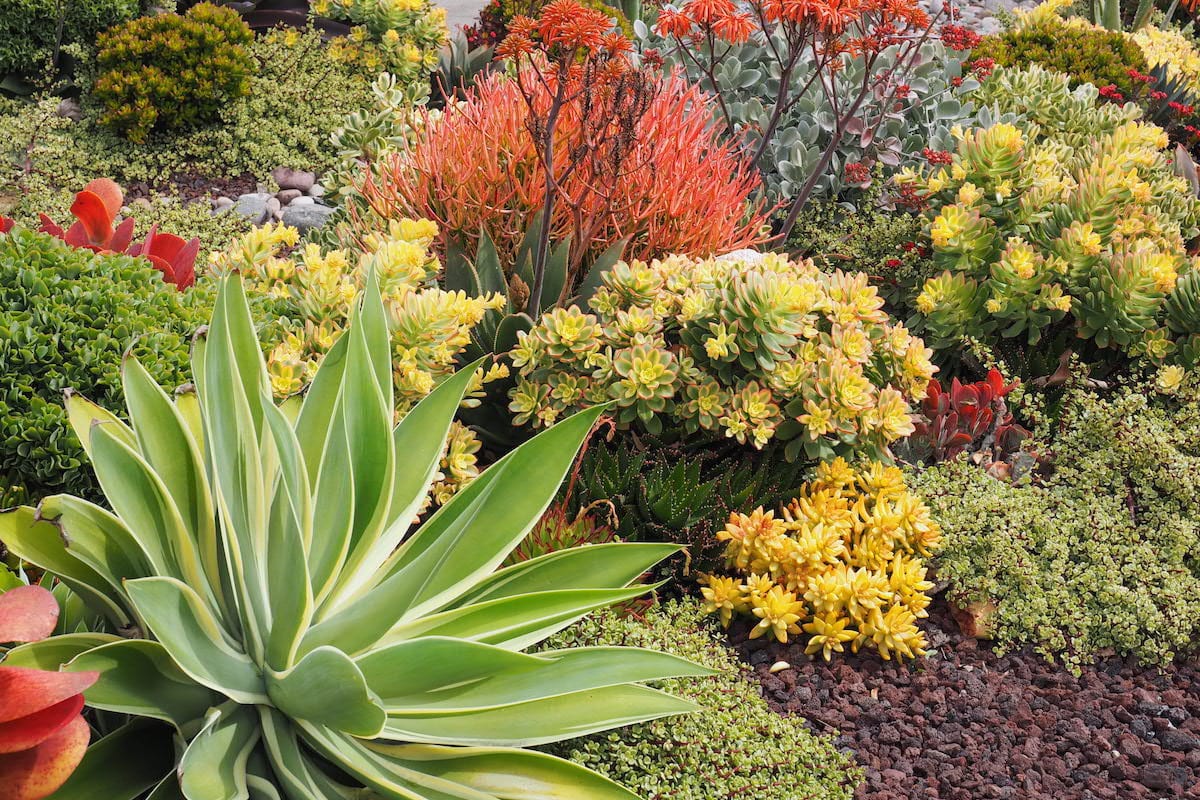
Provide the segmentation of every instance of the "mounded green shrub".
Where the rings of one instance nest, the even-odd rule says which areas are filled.
[[[203,2],[182,15],[170,13],[140,18],[110,29],[98,37],[97,65],[99,72],[92,94],[106,109],[101,121],[135,142],[143,142],[152,130],[171,130],[192,127],[212,121],[223,104],[248,93],[254,64],[249,48],[254,35],[235,10]]]
[[[1178,401],[1151,400],[1144,392],[1126,389],[1107,399],[1073,390],[1066,398],[1061,430],[1053,445],[1053,475],[1042,485],[1013,486],[990,477],[964,459],[921,472],[914,483],[943,529],[945,545],[936,565],[939,577],[950,582],[950,596],[962,602],[993,601],[996,606],[993,622],[998,643],[1006,649],[1032,643],[1039,652],[1075,667],[1107,651],[1135,655],[1145,663],[1165,663],[1200,643],[1200,392]]]
[[[1088,82],[1099,88],[1114,84],[1123,96],[1129,96],[1136,86],[1128,71],[1134,69],[1143,74],[1149,72],[1149,65],[1139,46],[1121,32],[1066,24],[1060,20],[1051,18],[985,38],[971,54],[971,63],[988,57],[998,65],[1009,67],[1024,67],[1034,64],[1071,76],[1072,87]]]
[[[0,78],[9,72],[34,82],[50,77],[45,71],[57,40],[60,9],[63,14],[61,45],[82,43],[91,44],[100,32],[113,25],[134,18],[139,12],[140,0],[0,0]]]
[[[44,495],[66,492],[97,498],[98,488],[81,446],[69,427],[62,401],[65,389],[76,389],[110,410],[123,408],[120,374],[123,353],[131,347],[154,377],[165,386],[180,386],[189,380],[190,335],[207,321],[211,308],[211,292],[202,287],[179,293],[146,260],[120,255],[101,255],[71,247],[48,236],[17,228],[0,236],[0,490],[23,487],[34,501]]]
[[[638,619],[609,610],[596,614],[546,642],[548,648],[579,646],[630,646],[649,647],[686,658],[721,673],[713,677],[662,682],[660,688],[702,706],[699,713],[655,721],[564,743],[552,752],[587,766],[623,784],[649,800],[782,800],[789,797],[810,800],[850,800],[862,774],[847,756],[837,750],[832,739],[810,733],[799,718],[779,716],[768,707],[757,684],[747,676],[748,669],[723,643],[720,630],[693,599],[657,605]]]

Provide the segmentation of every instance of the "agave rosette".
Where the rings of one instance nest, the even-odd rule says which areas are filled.
[[[108,617],[114,634],[76,633],[16,649],[9,660],[29,666],[97,671],[100,679],[85,695],[91,707],[159,720],[173,728],[177,746],[155,767],[148,752],[114,757],[119,748],[149,741],[144,719],[96,743],[77,775],[55,798],[96,797],[95,777],[103,766],[106,797],[185,798],[189,800],[379,798],[414,800],[633,799],[636,794],[580,766],[525,748],[693,709],[691,705],[639,682],[708,672],[675,656],[632,648],[582,648],[526,654],[522,651],[595,609],[643,594],[637,578],[676,548],[654,544],[607,544],[561,551],[500,568],[545,510],[601,410],[586,410],[547,430],[493,465],[417,528],[413,525],[437,474],[446,435],[474,372],[471,367],[449,377],[395,425],[385,310],[373,275],[348,331],[327,355],[305,397],[276,406],[239,274],[224,278],[207,335],[198,338],[193,357],[195,387],[170,398],[132,357],[123,366],[130,425],[76,395],[67,399],[71,420],[86,446],[112,511],[66,495],[0,514],[0,536],[17,555],[53,573]]]

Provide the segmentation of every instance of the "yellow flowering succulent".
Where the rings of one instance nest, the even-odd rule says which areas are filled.
[[[546,313],[530,331],[521,333],[509,356],[519,376],[509,404],[518,424],[546,424],[576,407],[615,399],[617,420],[622,426],[637,423],[655,433],[671,422],[689,433],[706,432],[760,448],[785,431],[789,457],[831,458],[839,454],[883,458],[890,444],[911,432],[910,398],[922,396],[934,371],[929,348],[883,312],[883,300],[864,274],[820,271],[810,260],[794,261],[778,254],[766,254],[752,261],[674,257],[651,262],[616,263],[589,302],[590,312],[575,306]],[[566,394],[541,388],[562,384],[563,373],[583,378],[582,391]]]
[[[928,615],[930,583],[923,560],[940,548],[941,536],[924,503],[906,489],[902,471],[875,461],[856,471],[843,458],[819,465],[814,480],[777,515],[760,508],[749,514],[734,513],[716,538],[725,543],[725,564],[736,576],[704,576],[705,610],[718,614],[726,627],[736,614],[750,614],[759,619],[750,636],[771,635],[784,642],[801,630],[811,635],[805,651],[828,659],[849,643],[854,652],[867,643],[885,659],[923,656],[926,642],[916,623]]]
[[[927,217],[934,262],[943,271],[907,288],[909,301],[922,318],[924,336],[938,348],[954,347],[969,338],[988,343],[1003,337],[1023,337],[1029,346],[1039,342],[1061,322],[1099,347],[1112,347],[1160,361],[1179,347],[1161,333],[1177,282],[1188,268],[1184,242],[1200,230],[1200,204],[1173,173],[1168,159],[1166,134],[1160,127],[1125,115],[1096,115],[1099,128],[1088,136],[1058,135],[1053,117],[1045,126],[1033,124],[1026,130],[1007,122],[963,132],[949,175],[941,168],[926,179],[931,201]],[[1034,69],[1024,72],[1006,71],[1002,76],[1014,93],[1027,85],[1065,89],[1065,82]],[[1200,333],[1198,318],[1173,331],[1185,337]],[[1086,100],[1080,95],[1068,95],[1062,105],[1072,109]]]

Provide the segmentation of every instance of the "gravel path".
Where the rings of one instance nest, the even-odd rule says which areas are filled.
[[[1074,677],[1029,652],[997,656],[988,645],[963,638],[939,601],[924,628],[937,653],[903,668],[880,660],[874,653],[816,662],[803,655],[803,645],[745,641],[746,626],[732,630],[734,642],[753,666],[773,709],[803,715],[817,731],[840,730],[839,744],[853,750],[868,779],[855,796],[860,800],[1135,800],[1154,798],[1200,800],[1200,663],[1195,659],[1165,671],[1141,668],[1122,659],[1110,659]],[[794,667],[772,675],[769,667],[781,659]]]

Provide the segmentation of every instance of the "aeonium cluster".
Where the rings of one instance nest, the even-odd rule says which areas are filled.
[[[733,576],[705,576],[702,591],[707,612],[718,613],[726,626],[735,614],[748,614],[758,619],[750,638],[767,635],[786,643],[790,635],[811,634],[805,651],[830,659],[833,652],[843,653],[847,644],[856,653],[864,644],[876,649],[884,659],[924,656],[927,643],[916,622],[926,616],[933,584],[927,580],[924,560],[941,546],[940,530],[922,501],[906,489],[901,470],[875,462],[857,471],[841,459],[819,465],[816,477],[778,516],[761,508],[750,514],[733,514],[718,538],[726,543],[725,561]]]
[[[884,314],[880,297],[863,274],[823,273],[810,261],[769,254],[758,258],[694,260],[678,256],[652,262],[618,262],[589,301],[590,313],[574,305],[549,312],[527,333],[522,333],[510,356],[519,376],[509,404],[518,424],[549,425],[573,409],[613,400],[618,423],[659,431],[666,425],[728,437],[760,447],[777,437],[788,440],[788,456],[833,457],[839,453],[881,457],[892,442],[913,432],[909,398],[922,396],[934,370],[923,342]]]
[[[1183,244],[1196,230],[1197,206],[1181,179],[1173,175],[1165,151],[1168,139],[1160,127],[1128,119],[1075,144],[1006,123],[959,133],[960,143],[951,165],[921,176],[910,173],[901,178],[929,193],[929,230],[934,260],[944,271],[911,289],[927,337],[945,346],[968,336],[983,340],[1017,336],[1034,345],[1060,322],[1081,339],[1159,361],[1176,354],[1187,363],[1194,363],[1199,322],[1194,265]]]
[[[267,365],[272,388],[278,397],[297,394],[313,380],[321,361],[349,325],[353,310],[371,270],[377,277],[389,323],[392,347],[391,360],[397,412],[401,416],[456,370],[456,359],[470,342],[471,331],[488,312],[504,303],[501,295],[470,296],[463,292],[440,290],[435,279],[441,266],[429,248],[438,229],[428,220],[394,219],[384,232],[366,236],[361,250],[325,249],[311,243],[284,258],[279,248],[297,244],[298,231],[281,224],[256,228],[226,252],[214,254],[214,265],[219,272],[238,269],[249,287],[279,300],[280,316],[269,328],[274,334]],[[478,474],[476,454],[481,446],[474,432],[455,421],[441,465],[441,475],[430,492],[439,505]],[[483,384],[508,374],[503,366],[476,374],[464,405],[479,405],[477,397]]]

